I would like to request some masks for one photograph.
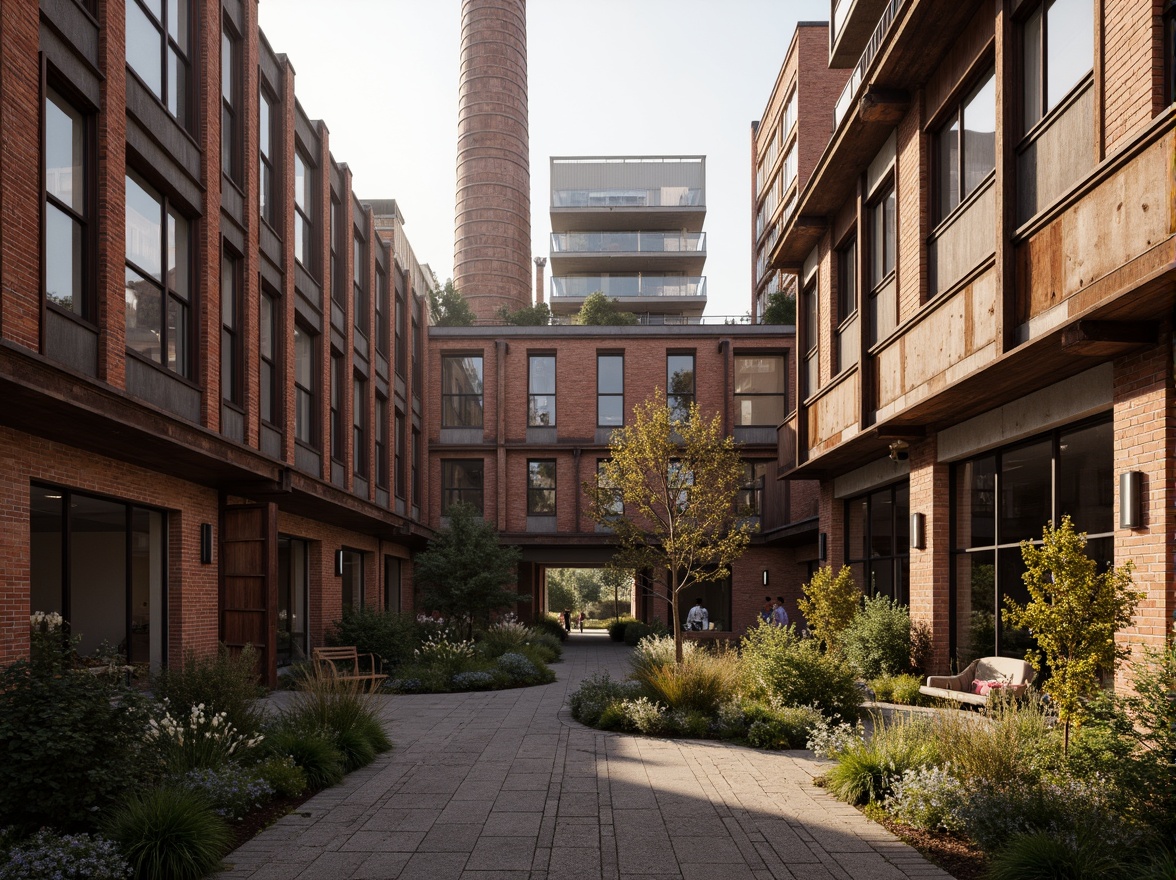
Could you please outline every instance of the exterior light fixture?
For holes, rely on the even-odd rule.
[[[1143,476],[1142,471],[1129,471],[1120,474],[1119,495],[1119,527],[1125,529],[1138,529],[1143,527],[1143,500],[1142,496]]]
[[[824,562],[827,558],[827,533],[821,532],[818,536],[818,560]]]
[[[763,586],[769,586],[769,571],[765,568],[762,573],[762,582]]]
[[[925,549],[926,545],[925,524],[925,514],[917,512],[911,514],[910,525],[910,544],[911,548],[921,550]]]
[[[211,564],[213,560],[212,531],[212,524],[203,522],[200,526],[200,560],[201,564]]]
[[[335,570],[334,572],[337,577],[342,576],[343,572],[343,566],[344,552],[341,548],[335,551]]]

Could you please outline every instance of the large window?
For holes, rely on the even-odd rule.
[[[442,460],[441,514],[446,515],[452,504],[463,503],[472,505],[479,514],[483,513],[483,491],[484,463],[482,459],[472,460]]]
[[[386,490],[389,488],[388,431],[388,400],[377,393],[375,400],[375,462],[376,484],[378,488]]]
[[[280,397],[277,381],[280,372],[278,365],[280,332],[280,311],[277,298],[267,290],[263,290],[261,295],[259,320],[260,324],[260,416],[263,421],[273,425],[279,424],[280,416]]]
[[[221,43],[221,156],[222,173],[239,185],[242,179],[241,142],[242,127],[240,118],[241,96],[241,65],[240,40],[227,18],[222,22]]]
[[[338,462],[345,462],[346,458],[345,446],[344,413],[345,378],[342,354],[332,348],[330,355],[330,434],[331,458]]]
[[[783,422],[786,410],[786,389],[785,359],[783,355],[735,355],[734,364],[735,426],[778,426]]]
[[[529,363],[528,427],[554,427],[556,423],[556,359],[554,355],[530,355]]]
[[[871,269],[870,286],[875,289],[894,272],[895,266],[896,232],[896,202],[894,186],[892,182],[870,205],[871,233],[870,263]]]
[[[442,427],[474,428],[483,427],[483,358],[479,356],[442,356]]]
[[[527,509],[528,516],[556,516],[556,460],[528,460]]]
[[[89,125],[87,117],[50,87],[46,92],[44,107],[44,194],[45,198],[43,252],[45,292],[47,301],[86,319],[93,319],[92,297],[93,281],[89,266],[91,252],[90,201],[88,191],[90,162]]]
[[[277,222],[275,150],[278,138],[275,133],[276,114],[274,112],[274,103],[263,86],[259,91],[259,194],[261,218],[277,231]]]
[[[902,604],[909,604],[909,483],[903,482],[845,501],[846,560],[853,572],[855,580],[867,596],[884,595]]]
[[[191,313],[190,287],[191,281],[191,247],[189,223],[163,196],[133,172],[128,171],[125,180],[126,204],[126,280],[125,284],[126,344],[128,349],[184,377],[191,376],[189,345]]]
[[[1093,67],[1094,49],[1094,0],[1044,0],[1024,22],[1022,29],[1022,73],[1023,79],[1022,102],[1024,131],[1029,131],[1066,97]]]
[[[280,535],[278,539],[278,604],[277,627],[277,662],[280,667],[306,659],[309,654],[308,636],[309,632],[308,602],[310,557],[309,542]]]
[[[294,223],[294,242],[295,258],[313,277],[317,277],[315,230],[314,220],[317,191],[314,166],[305,158],[301,149],[296,148],[294,154],[294,194],[295,198]]]
[[[341,589],[342,609],[345,613],[365,606],[364,552],[345,548],[340,551],[342,556],[342,576]]]
[[[838,269],[838,306],[837,323],[840,325],[856,314],[858,289],[857,280],[857,255],[856,238],[851,238],[844,246],[837,251]]]
[[[941,220],[949,214],[965,199],[995,170],[995,73],[990,67],[950,115],[935,135],[935,189],[936,221]]]
[[[620,354],[597,354],[597,425],[601,427],[617,427],[624,425],[624,356]]]
[[[191,88],[189,55],[191,39],[191,20],[189,0],[125,0],[126,62],[150,90],[161,100],[173,117],[186,127],[189,123],[188,108]]]
[[[361,237],[358,228],[353,231],[353,292],[354,326],[357,332],[366,339],[369,334],[370,317],[369,319],[367,244]]]
[[[125,653],[130,663],[157,670],[165,663],[167,626],[166,585],[166,521],[163,512],[52,486],[32,485],[30,491],[30,565],[29,592],[31,612],[60,613],[69,624],[71,634],[79,639],[78,652],[83,655],[95,654],[104,642]]]
[[[671,421],[683,422],[688,420],[691,406],[695,401],[695,359],[693,354],[667,354],[667,404],[669,408]]]
[[[953,469],[954,509],[953,544],[955,562],[952,581],[953,641],[955,655],[963,665],[975,657],[995,654],[1022,657],[1033,641],[1027,632],[1004,626],[1001,616],[1006,596],[1024,604],[1029,597],[1021,577],[1025,570],[1020,547],[1022,540],[1040,544],[1044,526],[1070,514],[1077,530],[1088,533],[1087,554],[1103,566],[1112,563],[1114,522],[1113,426],[1109,418],[1059,430],[958,464]]]
[[[744,479],[736,498],[736,511],[739,516],[748,517],[761,517],[763,512],[763,495],[770,462],[749,462],[744,462]]]
[[[357,374],[353,379],[353,467],[355,476],[366,479],[369,474],[369,461],[367,425],[368,421],[367,400],[367,382]]]
[[[240,328],[240,317],[241,305],[239,293],[240,283],[240,260],[227,249],[222,250],[220,288],[221,310],[221,370],[220,379],[222,399],[239,406],[242,401],[242,352]]]
[[[296,323],[294,329],[295,369],[295,436],[297,440],[311,446],[317,446],[317,436],[318,367],[316,353],[316,337],[312,331]]]

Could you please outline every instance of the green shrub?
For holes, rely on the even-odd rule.
[[[675,709],[668,712],[666,716],[666,721],[669,731],[674,735],[698,739],[707,737],[710,733],[710,717],[705,713],[694,710]]]
[[[902,778],[906,770],[937,763],[939,758],[931,726],[925,719],[898,716],[891,724],[883,724],[881,718],[875,718],[873,735],[865,740],[853,740],[836,755],[836,764],[826,774],[826,787],[838,798],[855,805],[871,802],[882,802],[891,792],[892,783]]]
[[[371,762],[375,755],[391,748],[391,743],[378,719],[378,705],[372,696],[364,691],[360,683],[343,681],[323,674],[312,674],[303,677],[297,694],[289,708],[283,714],[283,722],[290,727],[306,731],[322,730],[328,732],[341,756],[344,769],[350,771]]]
[[[273,755],[262,762],[255,768],[259,777],[267,782],[278,797],[295,797],[301,795],[308,787],[307,775],[290,755]]]
[[[538,632],[545,633],[554,637],[562,643],[568,638],[568,633],[559,621],[549,616],[545,615],[537,618],[531,628]]]
[[[885,802],[886,811],[903,823],[930,831],[945,830],[951,832],[964,831],[960,810],[966,796],[966,790],[958,778],[951,773],[949,767],[931,766],[921,766],[907,769],[899,778],[891,780],[891,795]]]
[[[914,675],[906,674],[895,676],[892,682],[892,698],[894,703],[901,705],[920,705],[923,699],[919,689],[922,684],[922,679]]]
[[[793,706],[776,708],[765,707],[761,715],[748,725],[746,737],[748,744],[756,748],[773,749],[797,749],[804,748],[808,735],[818,719],[823,718],[818,711],[810,707],[800,707]]]
[[[501,622],[493,625],[482,633],[478,646],[485,656],[491,658],[496,658],[507,652],[516,651],[527,643],[530,632],[526,626],[513,622]]]
[[[1137,872],[1116,853],[1105,848],[1097,833],[1079,836],[1042,832],[1015,835],[991,857],[988,875],[989,880],[1055,880],[1060,877],[1069,880],[1105,880],[1109,878],[1138,876]]]
[[[632,730],[626,708],[627,700],[618,700],[609,703],[602,711],[595,726],[602,730],[611,731],[628,731]]]
[[[593,727],[600,726],[601,717],[608,705],[637,696],[638,686],[632,683],[613,680],[607,672],[598,672],[581,682],[580,687],[569,696],[569,705],[573,718],[583,724]]]
[[[649,635],[653,632],[652,628],[645,624],[640,622],[632,622],[627,624],[625,628],[624,639],[625,644],[632,646],[636,646],[645,636]]]
[[[621,705],[627,724],[627,729],[646,735],[662,735],[671,733],[666,707],[645,697],[638,698],[623,701]]]
[[[607,627],[610,640],[617,642],[624,642],[626,637],[626,629],[629,624],[638,622],[634,618],[628,617],[621,617],[612,620]]]
[[[152,687],[157,700],[166,700],[175,711],[187,713],[192,706],[203,705],[209,716],[224,712],[227,722],[248,739],[261,731],[264,719],[258,700],[264,693],[257,680],[258,652],[249,645],[235,655],[222,644],[214,657],[198,657],[191,651],[186,653],[181,668],[163,668],[153,678]]]
[[[559,639],[549,633],[532,629],[529,633],[525,644],[537,650],[545,663],[558,662],[562,657],[563,648],[562,643]]]
[[[10,848],[0,846],[0,880],[124,880],[131,875],[132,869],[113,842],[102,837],[85,834],[61,835],[47,828],[43,828],[29,838],[18,842]]]
[[[529,646],[525,646],[519,651],[506,653],[499,657],[496,664],[496,672],[505,677],[505,683],[509,686],[525,685],[543,683],[554,680],[554,675],[541,660],[531,654],[534,649]]]
[[[274,794],[274,788],[254,771],[235,765],[222,767],[195,769],[172,781],[176,785],[203,795],[210,803],[217,815],[229,820],[238,820],[269,802]]]
[[[869,681],[869,686],[874,695],[875,700],[879,702],[893,702],[894,692],[894,676],[887,674],[882,674]]]
[[[377,753],[375,748],[364,731],[357,727],[347,727],[333,731],[333,741],[343,758],[343,765],[345,772],[350,772],[370,764],[375,758]]]
[[[338,784],[345,776],[344,757],[335,743],[331,732],[323,729],[313,728],[300,728],[280,725],[268,732],[263,747],[276,759],[289,758],[303,773],[310,788],[315,791]]]
[[[856,719],[863,696],[856,683],[856,671],[837,655],[821,652],[815,640],[797,638],[794,628],[773,626],[762,621],[742,639],[741,649],[748,686],[753,695],[794,706],[816,706],[825,716]]]
[[[95,815],[130,789],[140,786],[158,770],[142,738],[149,716],[144,698],[115,681],[83,672],[55,672],[51,668],[35,669],[20,661],[0,672],[0,827],[10,823],[28,831],[47,824],[65,830],[91,828]]]
[[[198,880],[216,869],[231,840],[225,821],[215,813],[203,795],[178,787],[161,787],[134,794],[111,815],[106,831],[119,845],[123,853],[134,869],[136,880]]]
[[[822,566],[803,587],[804,596],[798,602],[798,606],[815,638],[833,652],[840,651],[842,635],[860,609],[862,594],[855,582],[849,567],[844,565],[835,576],[831,566]]]
[[[864,604],[840,635],[842,650],[846,658],[865,678],[873,678],[885,674],[895,675],[908,672],[911,668],[911,620],[907,606],[896,603],[883,594],[865,598]]]
[[[640,684],[649,697],[671,709],[713,713],[722,704],[728,701],[739,692],[742,676],[738,655],[733,652],[715,652],[696,650],[685,656],[681,665],[671,661],[653,665],[643,662],[634,664],[633,678]],[[672,650],[672,640],[667,637],[661,642],[669,642]]]
[[[346,646],[355,645],[359,654],[372,653],[382,660],[387,671],[412,660],[413,652],[418,646],[422,636],[415,618],[412,614],[375,609],[360,605],[343,611],[342,617],[330,624],[326,636],[328,644]]]

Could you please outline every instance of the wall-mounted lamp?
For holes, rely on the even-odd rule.
[[[925,549],[926,545],[925,524],[925,514],[917,512],[911,514],[910,525],[910,544],[911,548],[921,550]]]
[[[212,524],[203,522],[200,526],[200,560],[201,564],[211,564],[213,560],[212,531]]]
[[[763,586],[769,586],[769,572],[766,568],[762,573],[762,582]]]
[[[899,439],[889,443],[889,458],[895,462],[907,461],[909,457],[909,442]]]
[[[335,576],[342,576],[344,563],[344,551],[340,549],[335,551]]]
[[[1143,501],[1142,497],[1143,473],[1139,471],[1129,471],[1120,474],[1119,497],[1119,527],[1126,529],[1138,529],[1143,527]]]
[[[824,562],[827,558],[827,533],[821,532],[818,536],[818,560]]]

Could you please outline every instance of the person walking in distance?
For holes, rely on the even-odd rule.
[[[569,609],[565,609],[562,613],[562,620],[565,631],[569,633],[571,632],[571,613]]]
[[[789,622],[788,616],[784,607],[784,601],[782,597],[778,596],[775,601],[772,616],[772,624],[779,626],[787,626]]]
[[[585,611],[581,611],[578,618],[579,630],[581,634],[584,632],[584,624],[586,617]]]

